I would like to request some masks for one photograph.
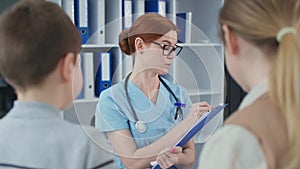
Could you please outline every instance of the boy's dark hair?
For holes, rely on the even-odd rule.
[[[67,53],[72,52],[75,56],[74,61],[80,51],[81,39],[77,29],[69,18],[59,6],[53,3],[42,0],[22,0],[17,3],[10,9],[3,14],[0,18],[0,69],[1,73],[12,86],[25,90],[29,86],[38,84],[55,69],[60,59],[64,57]]]

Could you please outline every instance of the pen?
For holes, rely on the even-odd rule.
[[[186,105],[186,104],[178,102],[176,102],[175,101],[174,106],[179,107],[185,107]]]
[[[153,167],[154,167],[158,165],[157,161],[151,161],[152,168]]]

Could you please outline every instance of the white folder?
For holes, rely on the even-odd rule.
[[[93,44],[105,44],[105,0],[88,0],[88,19],[89,33],[90,37],[88,43]]]
[[[61,7],[62,7],[62,0],[47,0],[47,1],[55,3]]]
[[[66,13],[70,18],[74,25],[75,23],[75,4],[74,0],[62,0],[62,7]]]
[[[90,99],[95,98],[94,89],[94,67],[93,60],[94,62],[93,56],[93,52],[86,52],[81,54],[82,58],[82,63],[83,81],[84,81],[83,88],[83,97],[87,99]]]

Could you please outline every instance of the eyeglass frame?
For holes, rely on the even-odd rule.
[[[160,43],[153,41],[150,42],[152,43],[160,46],[163,50],[162,54],[168,58],[173,51],[174,53],[176,49],[179,48],[179,51],[176,53],[174,54],[177,56],[180,54],[183,48],[182,46],[175,45],[175,47],[173,46],[168,45]],[[167,51],[168,53],[168,50],[166,50],[166,47],[170,47],[172,48],[169,52],[169,53],[167,54],[166,55],[164,51]]]

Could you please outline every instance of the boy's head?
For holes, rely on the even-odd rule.
[[[71,53],[74,55],[74,65],[80,51],[81,39],[78,31],[69,18],[59,6],[53,3],[42,0],[23,0],[20,1],[2,15],[0,19],[0,69],[1,73],[14,88],[25,91],[29,87],[38,85],[44,81],[46,77],[54,71],[61,60]]]

